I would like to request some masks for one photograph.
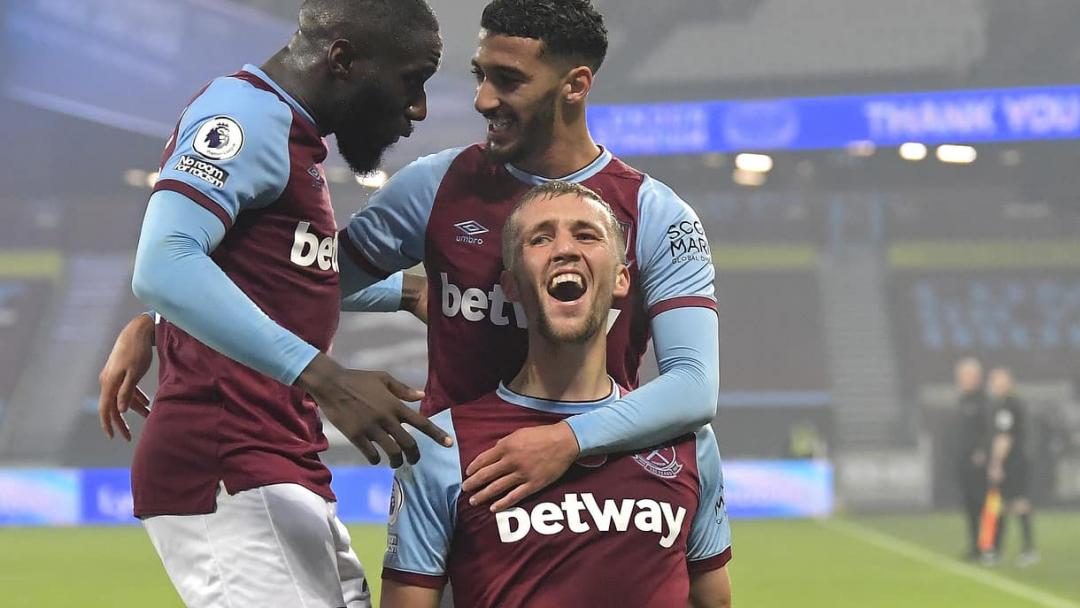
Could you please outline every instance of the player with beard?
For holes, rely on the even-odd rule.
[[[448,150],[417,160],[400,170],[351,221],[339,238],[344,310],[396,309],[399,302],[428,320],[428,379],[421,411],[429,415],[488,393],[519,370],[525,357],[526,321],[520,307],[510,303],[500,285],[500,229],[518,198],[531,187],[555,179],[582,184],[600,193],[612,206],[624,231],[631,277],[629,294],[616,298],[608,319],[608,371],[622,386],[637,388],[639,365],[651,336],[661,376],[616,402],[545,426],[518,430],[470,463],[465,487],[479,503],[495,500],[494,508],[507,507],[559,478],[578,457],[640,448],[694,431],[715,416],[719,377],[718,323],[713,285],[714,273],[705,232],[694,211],[663,183],[625,164],[592,140],[586,121],[586,101],[607,51],[607,34],[602,17],[587,0],[494,0],[483,11],[480,42],[472,64],[477,81],[475,109],[489,121],[485,143]],[[148,367],[149,355],[143,320],[135,320],[122,332],[102,373],[101,413],[106,428],[134,401],[135,384]],[[374,282],[384,277],[402,287],[390,298],[364,297]],[[396,272],[423,262],[428,276],[417,291]]]
[[[417,464],[400,469],[395,477],[384,570],[383,607],[437,607],[444,582],[450,580],[456,606],[681,606],[714,607],[730,606],[730,587],[725,566],[731,555],[729,524],[723,504],[723,481],[716,443],[710,427],[642,451],[581,460],[553,484],[513,508],[495,513],[464,500],[464,464],[517,429],[558,422],[570,415],[612,405],[623,392],[607,372],[606,325],[613,298],[627,296],[631,283],[620,226],[610,207],[588,188],[565,182],[548,182],[529,190],[507,220],[501,235],[505,267],[500,284],[508,298],[520,306],[529,322],[527,353],[523,367],[506,383],[486,395],[438,414],[432,419],[455,436],[456,449],[446,450],[418,436],[424,456]]]
[[[318,408],[374,461],[379,461],[373,442],[383,447],[398,466],[403,450],[416,461],[416,443],[400,424],[405,421],[443,442],[447,435],[399,401],[421,396],[382,373],[346,370],[326,355],[337,325],[340,296],[335,219],[321,165],[327,153],[322,136],[336,133],[341,152],[356,172],[374,170],[384,149],[426,117],[425,81],[437,70],[442,48],[435,15],[423,0],[307,0],[299,12],[299,29],[287,45],[265,63],[210,82],[185,108],[166,148],[140,236],[133,282],[134,293],[163,317],[155,330],[161,366],[159,392],[134,456],[132,479],[135,514],[142,520],[178,592],[188,606],[356,607],[371,604],[364,574],[337,514],[328,470],[317,455],[327,447]]]
[[[493,508],[504,509],[560,477],[579,456],[638,449],[696,430],[714,418],[719,381],[718,326],[713,284],[714,272],[707,239],[695,212],[663,183],[628,166],[592,140],[586,121],[586,102],[607,50],[607,34],[602,17],[587,0],[494,0],[483,11],[479,46],[472,62],[477,84],[474,108],[488,120],[485,144],[447,150],[415,161],[398,172],[351,221],[341,236],[343,281],[348,291],[422,262],[426,268],[428,291],[428,379],[421,411],[429,415],[485,395],[517,372],[525,359],[526,321],[520,306],[511,303],[500,285],[500,231],[516,200],[530,187],[556,179],[583,185],[601,194],[614,210],[625,235],[631,283],[626,296],[616,297],[607,317],[608,371],[620,385],[633,389],[639,385],[638,369],[651,335],[661,376],[615,402],[549,425],[518,430],[468,464],[465,488],[479,504],[495,500]]]

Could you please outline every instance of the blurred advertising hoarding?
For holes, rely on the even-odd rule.
[[[592,106],[587,115],[592,134],[617,154],[625,156],[742,152],[747,151],[830,149],[866,142],[887,147],[913,141],[925,144],[991,142],[1080,138],[1080,85],[1046,87],[897,93],[796,98],[707,101]]]
[[[138,523],[131,515],[132,505],[128,469],[0,469],[0,526],[130,525]],[[731,461],[724,464],[725,502],[729,515],[734,518],[826,517],[831,512],[833,503],[832,466],[825,461]],[[333,469],[333,488],[339,499],[338,515],[344,522],[378,524],[386,521],[391,496],[392,470],[380,467],[338,467]]]

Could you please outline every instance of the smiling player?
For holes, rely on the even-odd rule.
[[[621,230],[611,208],[595,193],[579,185],[552,181],[527,192],[503,227],[503,254],[507,270],[501,274],[501,287],[529,321],[526,362],[513,379],[486,396],[443,412],[432,419],[457,438],[450,451],[419,435],[423,459],[398,471],[395,481],[384,571],[383,607],[437,607],[444,582],[449,578],[456,606],[682,606],[709,607],[730,606],[730,589],[725,565],[730,558],[730,530],[723,502],[723,484],[716,442],[710,427],[643,451],[583,459],[559,480],[514,508],[500,512],[470,504],[462,487],[467,462],[515,429],[547,424],[615,403],[623,392],[607,373],[607,319],[613,298],[625,296],[631,285]]]
[[[485,143],[448,150],[415,161],[398,172],[352,220],[341,236],[343,286],[348,292],[422,261],[428,277],[428,379],[421,411],[428,415],[487,394],[518,371],[525,359],[526,323],[520,304],[511,303],[501,283],[500,231],[516,202],[530,188],[554,179],[581,184],[599,193],[611,205],[624,236],[630,284],[626,294],[615,298],[605,317],[608,372],[620,385],[636,390],[640,363],[651,336],[661,376],[624,398],[553,424],[518,430],[469,463],[466,490],[479,490],[475,499],[504,509],[561,476],[579,456],[642,448],[695,430],[715,417],[719,378],[718,322],[713,283],[714,271],[704,230],[694,211],[663,183],[627,165],[592,140],[586,121],[586,102],[607,50],[607,34],[602,17],[587,0],[494,0],[483,11],[480,42],[472,63],[477,83],[475,109],[489,121]]]
[[[408,299],[427,302],[429,366],[422,412],[428,415],[487,394],[516,373],[524,362],[527,324],[520,306],[510,302],[501,285],[500,231],[516,201],[531,187],[554,179],[581,184],[601,194],[612,207],[624,236],[631,283],[627,294],[614,300],[606,319],[609,373],[621,385],[636,390],[640,363],[651,338],[661,376],[617,401],[551,424],[517,430],[469,463],[466,490],[478,490],[474,499],[506,508],[557,479],[580,457],[641,448],[694,431],[715,417],[719,379],[719,350],[713,264],[704,230],[693,209],[663,183],[627,165],[592,140],[586,120],[586,103],[608,47],[603,18],[587,0],[494,0],[483,11],[480,42],[472,63],[477,84],[474,108],[489,121],[485,143],[443,151],[413,162],[399,171],[339,235],[343,308],[358,311],[354,296],[379,279],[423,262],[427,273],[425,296]],[[128,346],[133,340],[122,334],[103,374],[101,409],[118,420],[144,367],[135,364],[149,357],[128,357],[150,345]]]

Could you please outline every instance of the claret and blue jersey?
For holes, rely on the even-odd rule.
[[[143,229],[134,282],[137,292],[164,317],[155,330],[160,364],[159,392],[135,454],[132,473],[136,515],[211,513],[220,481],[231,493],[273,483],[298,483],[332,501],[330,474],[317,455],[327,447],[316,404],[291,382],[317,352],[328,350],[337,327],[340,305],[336,223],[321,165],[328,152],[312,118],[303,107],[256,67],[248,65],[241,72],[214,80],[188,104],[167,144]]]
[[[522,193],[546,179],[489,160],[480,145],[446,150],[418,160],[399,171],[352,220],[340,238],[343,258],[374,280],[423,262],[428,280],[428,344],[429,372],[422,411],[429,415],[488,393],[519,370],[526,353],[526,320],[521,308],[510,301],[500,288],[502,226]],[[620,385],[637,388],[639,364],[652,335],[663,377],[651,383],[637,403],[633,394],[617,409],[575,417],[569,422],[586,454],[618,448],[631,438],[639,445],[656,442],[706,423],[713,416],[719,375],[713,267],[707,239],[695,212],[664,184],[636,170],[604,150],[592,163],[562,180],[581,183],[599,193],[610,204],[625,232],[632,287],[629,296],[615,300],[608,317],[608,371]]]
[[[731,557],[730,528],[723,500],[723,480],[716,442],[711,427],[642,451],[582,458],[556,483],[508,510],[492,514],[486,505],[472,507],[460,489],[465,468],[471,459],[517,428],[546,424],[614,402],[620,393],[614,384],[611,396],[596,402],[555,402],[522,396],[501,385],[494,393],[435,415],[434,421],[453,435],[456,447],[447,450],[416,432],[423,456],[417,464],[400,468],[395,477],[383,578],[409,585],[441,589],[449,578],[457,606],[686,606],[691,574],[722,567]]]

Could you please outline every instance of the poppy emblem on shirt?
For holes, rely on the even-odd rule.
[[[674,447],[669,446],[667,447],[659,448],[637,454],[633,456],[633,460],[642,466],[645,470],[654,475],[662,478],[669,479],[676,477],[683,468],[683,465],[677,460],[677,453]]]

